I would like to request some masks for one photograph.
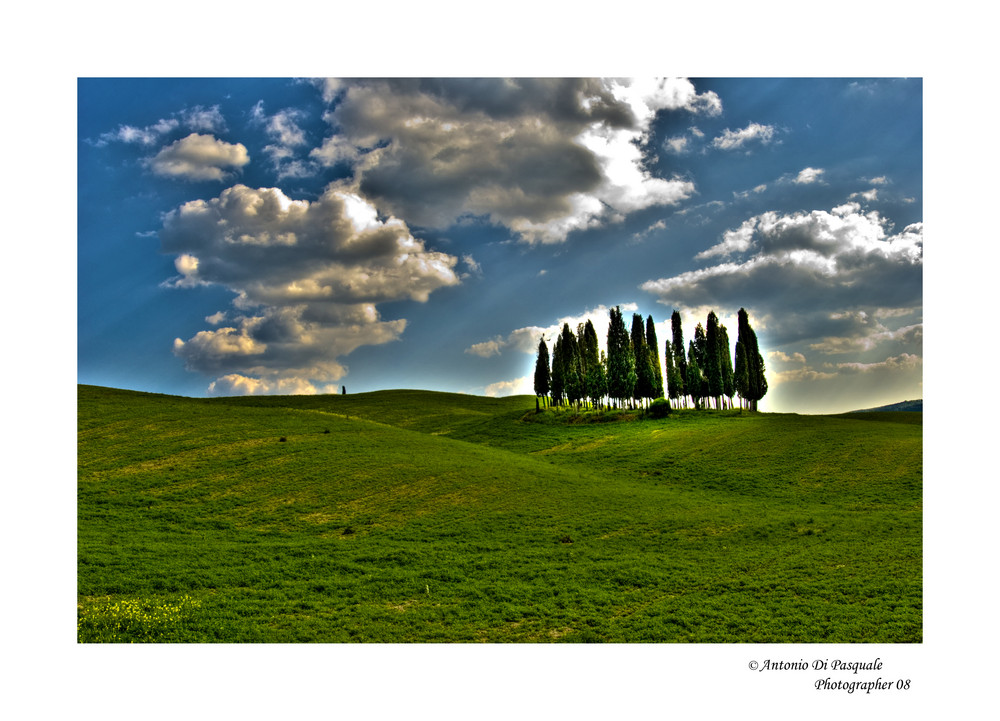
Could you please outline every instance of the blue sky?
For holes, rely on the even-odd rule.
[[[713,309],[735,338],[737,309],[748,309],[766,361],[770,388],[762,410],[808,413],[837,412],[923,396],[923,82],[903,78],[481,79],[83,79],[78,80],[78,382],[186,395],[360,391],[406,387],[495,395],[529,392],[538,337],[591,317],[603,341],[610,306],[654,317],[662,346],[674,308],[682,314],[686,339]]]

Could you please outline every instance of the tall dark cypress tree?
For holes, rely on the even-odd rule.
[[[641,315],[634,312],[631,326],[630,341],[635,362],[636,382],[632,393],[633,400],[641,402],[645,399],[653,397],[653,377],[649,351],[646,344],[644,323]]]
[[[745,385],[745,394],[741,392],[742,397],[746,400],[748,408],[753,411],[757,411],[757,403],[766,393],[768,388],[765,373],[764,360],[759,351],[756,335],[749,323],[747,312],[742,307],[738,313],[737,368],[736,375],[738,384],[742,379]],[[743,345],[743,358],[742,363],[745,370],[745,379],[741,378],[741,365],[739,346]]]
[[[567,399],[572,405],[578,403],[584,396],[584,387],[581,369],[579,346],[575,335],[566,322],[561,333],[564,382]]]
[[[718,319],[712,310],[707,317],[707,327],[705,339],[704,364],[702,369],[706,376],[708,383],[708,395],[715,400],[716,409],[721,409],[721,398],[723,394],[723,382]]]
[[[664,357],[667,388],[667,397],[672,401],[675,408],[679,407],[679,401],[682,397],[684,392],[684,387],[683,380],[680,369],[674,358],[673,346],[671,341],[665,342],[665,352]]]
[[[689,394],[691,396],[693,405],[696,409],[701,408],[701,400],[704,395],[702,389],[707,386],[706,382],[699,366],[694,341],[689,342],[685,384]]]
[[[732,406],[732,399],[735,393],[734,376],[733,366],[731,357],[730,344],[727,331],[726,326],[720,324],[719,329],[719,350],[721,362],[723,383],[723,393],[728,399],[730,409]]]
[[[551,386],[551,396],[554,405],[561,405],[565,390],[564,357],[562,336],[561,334],[556,337],[554,345],[552,357]]]
[[[534,375],[534,393],[538,396],[547,398],[550,390],[551,381],[551,377],[548,348],[543,336],[540,340],[539,343]]]
[[[684,343],[681,317],[679,311],[674,310],[671,317],[672,342],[672,346],[674,361],[679,371],[680,386],[679,387],[679,398],[683,401],[688,394],[686,387],[687,367],[687,363],[685,357],[686,348]]]
[[[695,329],[693,340],[689,344],[689,364],[693,353],[693,355],[698,364],[701,381],[699,387],[695,388],[688,387],[688,392],[693,396],[697,396],[699,399],[698,407],[703,407],[704,403],[700,400],[708,397],[708,382],[703,369],[707,365],[706,354],[707,343],[705,330],[701,323],[698,323]]]
[[[600,357],[599,341],[592,322],[589,318],[580,331],[579,338],[584,378],[585,395],[590,398],[592,404],[599,405],[605,393],[604,369]]]
[[[608,372],[607,370],[608,395],[620,404],[632,397],[636,380],[635,361],[632,351],[629,334],[625,326],[620,307],[617,306],[609,311],[610,318],[609,323],[607,346]]]
[[[737,340],[735,351],[734,387],[740,398],[741,412],[746,403],[746,400],[749,396],[749,373],[745,345],[739,340]]]
[[[646,344],[650,354],[653,374],[652,383],[653,398],[657,398],[664,397],[664,379],[659,356],[659,345],[652,316],[648,315],[646,321]]]
[[[586,343],[585,332],[585,323],[578,323],[575,336],[576,340],[578,355],[578,360],[584,399],[588,395],[586,391],[586,379],[588,368],[589,355]]]
[[[700,367],[703,371],[706,361],[706,351],[707,343],[705,330],[702,324],[698,323],[695,329],[694,335],[692,340],[694,353]]]
[[[594,371],[595,379],[595,389],[598,395],[599,405],[602,409],[605,403],[605,399],[608,395],[608,360],[605,350],[600,350],[600,362]]]
[[[765,371],[765,365],[763,356],[757,351],[756,356],[755,373],[752,377],[751,388],[754,396],[753,407],[755,411],[758,409],[758,402],[767,394],[768,386]],[[755,346],[757,340],[754,333],[753,340]]]

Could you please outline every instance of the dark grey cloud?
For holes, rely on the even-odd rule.
[[[507,227],[528,242],[562,242],[570,231],[613,222],[641,208],[679,203],[695,192],[689,180],[653,177],[644,166],[641,147],[657,112],[668,109],[699,113],[719,113],[722,105],[713,93],[699,95],[688,80],[630,81],[580,79],[404,79],[347,81],[326,84],[325,96],[337,103],[327,117],[336,133],[310,156],[323,164],[353,163],[357,191],[386,210],[417,226],[446,227],[464,215],[480,216]]]

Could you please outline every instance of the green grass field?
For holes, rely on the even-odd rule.
[[[494,398],[405,390],[349,395],[193,399],[78,386],[78,637],[80,641],[247,642],[922,642],[922,413],[876,413],[829,417],[682,410],[663,420],[551,412],[535,414],[533,397]]]

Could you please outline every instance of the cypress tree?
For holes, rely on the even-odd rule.
[[[742,344],[744,358],[742,362],[745,369],[745,395],[741,392],[750,410],[757,411],[757,403],[766,393],[768,388],[765,373],[764,359],[760,353],[756,336],[748,321],[748,314],[742,307],[738,313],[737,368],[736,374],[738,384],[740,380],[740,367],[739,348]]]
[[[646,344],[651,356],[652,369],[653,373],[652,381],[653,391],[653,398],[657,398],[664,397],[664,379],[659,356],[659,346],[652,316],[648,315],[646,321]]]
[[[587,385],[587,378],[589,367],[590,356],[585,335],[585,323],[578,323],[575,336],[577,349],[581,389],[581,398],[585,401],[589,396]]]
[[[604,369],[600,356],[599,340],[592,322],[589,318],[582,327],[580,334],[580,342],[582,363],[584,379],[585,395],[590,398],[592,404],[599,405],[605,393]]]
[[[725,325],[719,325],[719,338],[721,366],[723,383],[723,393],[729,400],[729,407],[732,408],[732,399],[735,392],[734,375],[730,349],[730,343]]]
[[[548,348],[543,336],[540,340],[539,343],[534,375],[534,393],[538,396],[547,398],[550,390],[551,377]]]
[[[674,310],[671,317],[672,343],[672,348],[674,361],[679,371],[679,376],[678,397],[683,401],[688,394],[686,387],[687,365],[685,358],[685,347],[683,336],[681,317],[679,311]]]
[[[567,400],[572,404],[577,404],[583,397],[584,384],[581,369],[579,346],[575,335],[566,323],[563,328],[561,336],[564,384]]]
[[[721,352],[719,335],[718,318],[712,310],[707,317],[707,329],[705,338],[704,365],[702,369],[706,376],[709,388],[708,395],[715,399],[716,409],[721,409],[721,398],[723,394],[723,382]]]
[[[674,402],[674,407],[678,407],[677,404],[683,395],[684,384],[680,369],[675,361],[672,343],[670,340],[665,343],[665,364],[667,387],[667,397]]]
[[[751,391],[753,395],[753,410],[756,411],[758,402],[763,398],[767,391],[768,387],[765,372],[765,366],[763,357],[758,351],[756,354],[756,363],[751,365],[754,372],[751,376]],[[754,345],[756,348],[756,337],[754,333],[753,340]]]
[[[553,350],[552,359],[551,382],[551,396],[554,405],[561,405],[563,396],[565,391],[565,382],[563,353],[563,343],[561,334],[556,337]]]
[[[601,349],[600,354],[600,362],[593,371],[594,379],[594,388],[596,392],[600,407],[604,407],[605,397],[608,396],[608,376],[607,372],[608,366],[608,360],[605,351]]]
[[[698,323],[695,329],[693,340],[693,348],[696,360],[698,361],[699,367],[703,370],[706,363],[706,351],[707,343],[705,330],[702,324]]]
[[[746,356],[746,346],[739,340],[737,340],[735,351],[735,361],[734,384],[735,389],[740,398],[741,408],[741,412],[746,400],[749,396],[749,381],[748,366]]]
[[[620,404],[626,400],[632,398],[634,387],[636,382],[635,359],[632,352],[630,338],[619,307],[617,306],[609,311],[610,318],[607,343],[607,371],[608,395]]]
[[[646,344],[644,323],[641,315],[634,312],[631,326],[630,341],[635,362],[636,381],[632,395],[633,399],[641,402],[645,399],[653,397],[653,377],[650,354]]]
[[[689,386],[687,388],[689,394],[693,397],[697,396],[700,400],[696,405],[700,408],[705,406],[701,400],[708,396],[707,378],[705,376],[704,369],[707,364],[706,357],[706,351],[707,343],[705,330],[701,323],[698,323],[695,329],[693,340],[689,344],[689,364],[693,352],[693,357],[697,362],[701,379],[699,385],[693,388]]]
[[[698,362],[695,348],[694,341],[689,341],[688,358],[686,373],[685,384],[692,399],[693,406],[697,409],[701,407],[702,389],[706,383]]]

